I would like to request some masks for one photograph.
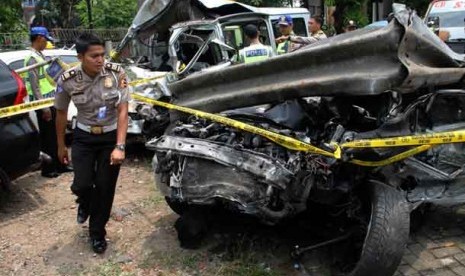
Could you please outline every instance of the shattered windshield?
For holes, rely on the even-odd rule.
[[[146,0],[141,7],[138,12],[133,21],[133,27],[141,26],[143,24],[149,21],[159,14],[170,5],[171,0]]]
[[[459,11],[455,12],[435,13],[430,13],[429,18],[439,17],[440,21],[440,27],[445,28],[461,27],[465,27],[465,15],[463,11]]]

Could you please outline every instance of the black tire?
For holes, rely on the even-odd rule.
[[[10,192],[11,187],[11,183],[10,179],[6,173],[5,171],[0,168],[0,190],[4,192]]]
[[[409,238],[410,213],[408,204],[400,191],[382,183],[375,181],[370,181],[368,195],[370,210],[369,221],[359,259],[354,268],[345,275],[358,276],[393,276],[400,263]]]
[[[183,215],[186,211],[188,209],[188,205],[185,203],[171,200],[169,197],[165,197],[165,200],[169,206],[175,213],[179,215]]]

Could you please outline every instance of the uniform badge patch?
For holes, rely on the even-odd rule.
[[[97,118],[100,120],[104,119],[106,116],[107,107],[105,106],[103,106],[99,108]]]
[[[128,87],[128,83],[126,75],[122,75],[124,76],[121,76],[121,78],[119,82],[119,88],[126,88]]]
[[[63,88],[61,84],[58,84],[56,89],[56,93],[60,93],[63,92]]]
[[[104,87],[107,88],[111,88],[113,86],[113,82],[111,78],[112,77],[106,77],[104,81]]]

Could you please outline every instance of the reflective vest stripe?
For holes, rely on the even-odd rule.
[[[280,55],[288,53],[289,49],[289,45],[290,43],[289,41],[285,41],[283,42],[279,44],[278,43],[277,50],[277,54]]]
[[[267,47],[263,47],[265,48],[247,49],[243,49],[240,53],[240,60],[244,63],[251,63],[263,60],[265,60],[272,56],[272,49]]]

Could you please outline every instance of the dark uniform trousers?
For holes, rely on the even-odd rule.
[[[51,112],[52,116],[52,120],[48,121],[42,120],[43,110],[37,110],[36,113],[39,129],[41,151],[45,153],[51,157],[52,161],[48,163],[42,165],[42,174],[46,174],[56,172],[61,166],[58,160],[57,151],[57,142],[55,121],[56,119],[56,110],[54,107],[50,107]]]
[[[98,135],[88,133],[80,129],[76,128],[73,133],[72,156],[74,171],[74,180],[71,189],[74,194],[78,196],[77,202],[89,211],[89,229],[90,237],[96,239],[104,238],[106,234],[105,226],[109,219],[115,192],[116,184],[120,168],[120,165],[110,165],[110,156],[115,147],[116,141],[116,131],[106,133]]]

